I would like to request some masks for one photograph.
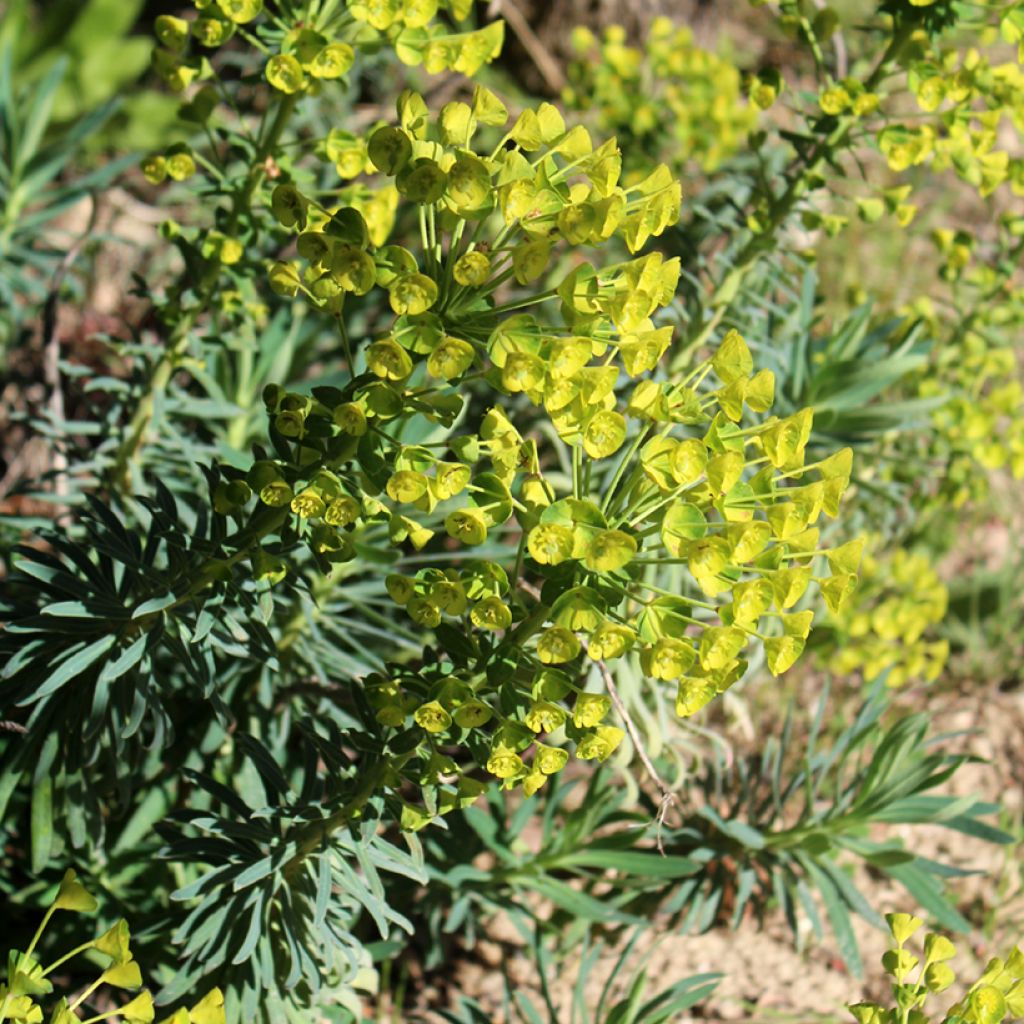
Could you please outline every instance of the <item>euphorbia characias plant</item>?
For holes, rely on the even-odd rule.
[[[684,372],[665,374],[673,332],[660,315],[675,293],[681,266],[651,245],[680,216],[681,186],[664,165],[627,185],[616,140],[598,141],[548,103],[511,112],[499,96],[481,85],[434,111],[412,90],[399,95],[395,119],[350,142],[359,158],[339,160],[331,142],[298,140],[260,195],[277,223],[279,246],[295,253],[267,266],[270,287],[281,296],[302,298],[336,323],[345,383],[299,395],[274,384],[263,391],[273,452],[261,452],[248,470],[222,466],[216,509],[240,522],[238,556],[271,585],[288,573],[287,549],[307,544],[323,568],[356,558],[361,535],[386,533],[399,555],[415,554],[416,569],[388,575],[388,593],[426,634],[432,630],[452,656],[431,669],[402,665],[363,684],[380,724],[397,735],[420,730],[384,781],[395,793],[413,781],[422,791],[422,806],[404,801],[403,825],[417,828],[477,791],[477,771],[531,794],[574,756],[604,761],[624,738],[607,695],[586,692],[586,665],[635,655],[652,686],[672,686],[679,715],[691,716],[742,676],[750,647],[763,646],[772,673],[788,670],[804,649],[814,612],[797,607],[812,582],[835,609],[854,586],[861,543],[823,551],[817,522],[836,513],[852,469],[849,449],[809,465],[804,458],[813,413],[773,418],[774,375],[756,369],[746,341],[734,330]],[[285,32],[265,71],[272,87],[299,101],[322,52],[302,43],[308,27]],[[347,308],[379,290],[393,314],[364,339],[350,336]],[[339,201],[318,191],[326,163],[356,182]],[[685,565],[690,580],[683,590],[666,591],[658,574],[668,565]],[[418,225],[418,246],[390,242],[391,225],[409,219]],[[360,46],[364,7],[350,7],[351,45]],[[317,46],[340,46],[331,21],[316,36]]]
[[[862,85],[830,81],[821,93],[822,138],[784,192],[741,231],[738,276],[729,270],[688,338],[677,338],[669,309],[691,269],[660,248],[685,200],[672,171],[566,120],[553,103],[514,104],[481,83],[451,78],[444,103],[425,85],[348,122],[331,116],[350,86],[385,46],[406,64],[472,76],[499,53],[502,25],[475,26],[468,0],[195,0],[196,15],[158,18],[155,67],[181,98],[191,136],[145,158],[142,171],[155,186],[196,188],[203,224],[165,222],[162,232],[184,258],[181,280],[153,298],[164,343],[103,481],[108,493],[131,493],[164,392],[184,368],[196,390],[254,360],[256,329],[271,319],[317,324],[317,369],[273,366],[248,393],[206,473],[210,493],[182,501],[154,483],[123,524],[98,500],[80,517],[96,546],[25,554],[19,592],[41,597],[4,635],[21,639],[4,679],[14,713],[30,723],[2,765],[0,799],[30,804],[32,868],[41,872],[63,851],[102,852],[101,829],[122,827],[111,808],[133,774],[181,787],[145,810],[161,835],[174,879],[155,900],[189,904],[176,934],[182,965],[160,996],[173,1006],[205,977],[222,985],[228,1019],[298,1020],[351,984],[370,958],[361,933],[365,911],[380,930],[415,927],[381,895],[387,871],[426,883],[417,855],[490,789],[538,793],[572,762],[612,758],[631,724],[614,686],[619,670],[691,717],[738,681],[754,658],[779,675],[801,658],[818,598],[838,614],[855,587],[863,542],[830,528],[852,476],[852,451],[812,436],[813,413],[797,399],[776,416],[775,376],[754,362],[760,339],[725,327],[743,276],[873,108],[870,99],[921,25],[919,16]],[[329,638],[290,673],[288,659],[348,585],[371,595],[346,613],[380,643],[353,669],[321,657]],[[3,1011],[33,1020],[35,993],[12,988],[35,976],[34,943],[11,970]],[[214,993],[170,1020],[211,1024],[224,1016]],[[768,107],[784,84],[767,70],[750,90],[754,106]],[[121,925],[76,953],[101,954],[129,935]],[[114,1013],[144,1020],[146,996]],[[105,981],[135,980],[126,958]],[[684,40],[658,23],[659,49]],[[58,1008],[58,1024],[81,1018],[71,1001]],[[63,806],[69,823],[51,843]]]
[[[450,36],[430,21],[436,3],[320,4],[301,24],[289,6],[220,1],[203,5],[197,22],[162,19],[158,27],[172,84],[189,68],[202,78],[208,63],[184,55],[189,36],[209,47],[213,17],[224,40],[237,31],[268,54],[264,76],[280,97],[263,157],[276,165],[272,181],[255,168],[243,201],[269,209],[284,256],[265,267],[273,292],[303,299],[336,324],[345,383],[299,395],[274,384],[263,390],[272,451],[260,451],[249,469],[221,466],[214,509],[238,522],[236,558],[249,558],[254,576],[272,586],[289,572],[287,550],[307,544],[323,570],[356,558],[360,536],[385,533],[399,555],[386,589],[428,639],[431,630],[452,656],[431,668],[400,665],[363,683],[379,723],[395,735],[420,731],[383,780],[396,793],[412,780],[422,791],[422,806],[404,801],[403,825],[417,828],[479,791],[477,771],[532,794],[569,758],[606,759],[624,738],[607,695],[586,692],[586,665],[636,655],[652,686],[672,686],[679,715],[691,716],[742,676],[750,647],[763,646],[771,672],[784,672],[801,656],[814,612],[797,608],[812,582],[836,610],[854,586],[861,544],[822,550],[817,522],[836,513],[852,469],[849,449],[812,464],[804,462],[812,412],[773,418],[774,376],[756,369],[746,341],[734,331],[682,373],[664,372],[674,332],[660,314],[675,294],[681,266],[651,245],[680,216],[681,186],[664,165],[626,184],[615,139],[600,142],[549,103],[514,111],[482,84],[435,111],[413,90],[399,95],[395,119],[357,135],[298,140],[286,151],[276,149],[296,102],[351,72],[356,50],[389,39],[403,61],[471,73],[497,52],[500,27]],[[379,291],[393,315],[364,338],[351,337],[348,308]],[[690,583],[682,590],[666,591],[658,574],[667,565],[685,565]],[[418,226],[418,246],[391,242],[392,225],[410,219]],[[352,186],[327,195],[317,186],[332,166]],[[201,158],[217,188],[218,155]],[[212,261],[238,262],[222,243]],[[469,5],[452,4],[450,14],[463,18]],[[236,235],[247,227],[232,214]]]

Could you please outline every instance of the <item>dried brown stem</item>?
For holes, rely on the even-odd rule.
[[[514,0],[492,0],[488,10],[491,16],[502,16],[512,31],[517,37],[536,67],[550,90],[557,95],[567,86],[567,79],[560,65],[543,44]]]

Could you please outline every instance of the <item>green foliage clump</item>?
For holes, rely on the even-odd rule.
[[[640,173],[655,159],[666,159],[678,174],[692,164],[709,174],[741,148],[748,132],[755,127],[757,108],[744,102],[741,73],[731,60],[696,45],[691,31],[662,16],[653,20],[642,48],[630,46],[620,25],[605,29],[600,40],[586,28],[576,28],[571,39],[576,58],[568,64],[569,85],[562,96],[567,106],[585,114],[592,113],[601,131],[614,134],[626,150],[629,171]]]

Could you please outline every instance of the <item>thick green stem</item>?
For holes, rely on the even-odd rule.
[[[382,783],[387,766],[382,761],[366,772],[359,774],[366,776],[363,784],[352,798],[330,816],[319,821],[310,823],[298,831],[296,852],[286,863],[283,868],[283,874],[286,880],[293,880],[307,857],[323,845],[332,834],[347,825],[359,816],[366,804],[372,797]]]

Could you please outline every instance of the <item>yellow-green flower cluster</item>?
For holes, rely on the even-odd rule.
[[[995,28],[990,26],[972,37],[980,44],[966,48],[927,43],[919,33],[912,41],[907,56],[907,84],[925,118],[890,123],[878,133],[878,144],[891,169],[898,171],[927,163],[936,171],[950,170],[985,197],[1007,181],[1015,194],[1024,194],[1024,159],[1004,145],[1006,132],[1018,133],[1024,125],[1024,76],[1018,62],[999,59],[990,44],[998,41]],[[1019,42],[1021,35],[1016,25],[1022,11],[1017,6],[1005,14],[1002,22],[1003,36]]]
[[[673,329],[660,321],[680,278],[680,262],[646,246],[679,218],[682,188],[664,164],[629,180],[616,141],[599,143],[546,102],[512,115],[497,95],[480,86],[431,113],[421,95],[407,90],[398,97],[396,123],[375,126],[361,139],[334,132],[278,165],[269,204],[281,258],[268,266],[270,288],[282,296],[301,298],[336,321],[343,384],[300,393],[270,384],[263,392],[273,446],[245,472],[224,466],[213,494],[215,511],[240,521],[237,557],[249,556],[254,577],[273,585],[288,576],[288,550],[302,542],[324,572],[356,555],[361,537],[392,546],[395,562],[385,585],[414,624],[461,653],[366,682],[366,696],[380,726],[405,736],[391,789],[412,780],[423,790],[423,808],[404,803],[403,823],[416,828],[473,795],[475,770],[532,794],[570,758],[605,760],[623,740],[606,695],[586,691],[588,666],[635,652],[653,685],[671,684],[679,714],[692,715],[743,674],[747,648],[762,645],[773,674],[789,669],[804,649],[813,613],[796,607],[813,582],[836,609],[851,591],[861,551],[857,542],[827,551],[819,547],[819,518],[836,515],[852,469],[849,449],[813,464],[805,461],[812,412],[773,418],[774,377],[756,369],[745,339],[729,331],[712,357],[667,380],[663,368]],[[317,191],[313,156],[333,166],[346,185],[343,199]],[[349,337],[349,311],[353,305],[374,310],[367,336]],[[631,256],[608,264],[591,255],[616,236]],[[230,239],[210,235],[202,245],[223,263]],[[420,238],[390,241],[391,226],[410,222]],[[666,568],[682,582],[666,591]]]
[[[674,25],[669,18],[655,18],[642,49],[627,45],[625,32],[619,25],[607,28],[599,41],[586,27],[573,30],[572,42],[577,58],[568,65],[569,86],[563,95],[564,102],[579,111],[593,111],[600,130],[617,135],[637,169],[659,156],[670,161],[675,171],[681,172],[691,161],[708,173],[742,146],[748,132],[754,127],[757,109],[744,103],[740,71],[730,60],[696,45],[689,28]]]
[[[831,634],[825,648],[828,666],[841,675],[860,671],[867,680],[886,672],[887,685],[894,687],[916,680],[934,681],[942,670],[949,655],[948,641],[933,639],[932,632],[945,616],[949,593],[925,555],[898,549],[890,553],[876,552],[880,545],[876,539],[863,559],[858,586],[844,608],[830,617],[824,629]]]
[[[21,1024],[41,1024],[45,1018],[50,1024],[78,1024],[83,1020],[82,1013],[93,1006],[91,998],[102,985],[114,990],[141,990],[139,994],[101,1016],[108,1017],[115,1015],[126,1024],[151,1024],[156,1016],[151,992],[142,988],[142,974],[130,948],[130,932],[127,920],[120,920],[102,934],[78,946],[45,967],[36,954],[36,947],[53,915],[59,912],[94,913],[98,903],[77,878],[73,870],[68,869],[27,950],[10,950],[5,978],[0,985],[0,1021],[12,1021]],[[60,975],[60,968],[72,958],[87,953],[98,955],[106,964],[93,982],[71,997],[47,998],[54,996],[54,978]],[[190,1009],[180,1008],[161,1024],[226,1024],[222,991],[215,988]],[[109,1005],[119,1001],[112,992],[105,997]],[[44,1014],[44,1003],[50,1004]]]
[[[886,914],[894,944],[882,956],[882,968],[892,977],[893,1007],[887,1008],[873,1002],[861,1002],[847,1007],[858,1024],[929,1024],[932,1020],[946,1024],[996,1024],[1024,1016],[1024,954],[1015,946],[1006,958],[994,958],[989,961],[982,976],[969,987],[963,998],[937,1016],[925,1009],[930,997],[945,991],[956,981],[956,975],[949,962],[956,956],[956,949],[949,939],[937,933],[928,933],[921,944],[919,956],[907,944],[924,924],[921,919],[905,913]]]
[[[657,251],[605,266],[563,256],[619,235],[633,252],[679,216],[680,187],[664,166],[632,185],[622,184],[622,156],[615,143],[595,144],[585,128],[568,129],[556,107],[546,103],[512,118],[495,94],[478,86],[470,102],[450,102],[433,117],[415,92],[398,98],[398,124],[377,127],[367,143],[367,158],[420,220],[419,251],[371,239],[367,223],[354,207],[325,209],[292,183],[280,182],[271,199],[275,218],[294,237],[298,258],[271,267],[272,286],[343,319],[346,301],[380,289],[395,317],[358,345],[341,338],[353,377],[347,388],[318,388],[308,397],[269,387],[264,396],[274,432],[296,457],[257,462],[244,482],[260,504],[279,510],[324,563],[351,558],[359,531],[384,529],[398,552],[418,552],[419,569],[389,575],[387,591],[418,626],[466,637],[477,657],[514,637],[515,652],[502,685],[481,674],[383,681],[372,699],[382,726],[422,729],[425,743],[469,745],[478,765],[507,785],[520,784],[531,793],[568,758],[567,741],[579,758],[607,758],[623,736],[603,720],[611,705],[580,690],[585,664],[637,652],[650,679],[675,686],[679,714],[692,715],[743,674],[747,645],[763,643],[772,672],[786,671],[803,651],[813,613],[794,608],[814,580],[835,609],[852,589],[861,546],[821,551],[817,520],[836,513],[852,467],[849,449],[810,466],[803,457],[813,421],[809,409],[785,419],[765,417],[775,397],[771,372],[756,372],[745,340],[731,331],[711,357],[674,382],[658,375],[673,332],[653,320],[674,295],[680,266]],[[253,560],[256,575],[274,582],[288,570],[276,550],[261,550]],[[661,590],[658,573],[673,564],[686,567],[690,583],[679,593]],[[474,422],[467,418],[467,385],[491,396]],[[437,426],[426,443],[401,440],[416,420]],[[546,422],[565,465],[537,441]]]
[[[953,319],[923,299],[914,311],[927,318],[936,333],[951,332],[952,338],[943,346],[931,373],[918,382],[918,394],[925,399],[949,396],[932,414],[934,433],[929,455],[945,464],[940,487],[942,495],[954,508],[986,496],[992,471],[1006,471],[1016,479],[1024,479],[1024,390],[1020,385],[1018,356],[1013,342],[1024,321],[1024,289],[1018,286],[1017,264],[1022,246],[1019,227],[995,256],[987,248],[976,252],[976,242],[963,231],[938,230],[933,236],[945,261],[944,274],[956,289]]]
[[[265,56],[264,75],[270,86],[288,96],[316,90],[323,81],[344,78],[353,67],[357,51],[377,49],[385,42],[393,47],[398,58],[407,65],[422,65],[432,74],[450,69],[470,76],[499,54],[503,39],[503,22],[494,22],[480,29],[453,31],[436,18],[443,13],[456,22],[465,22],[472,10],[471,0],[349,0],[344,4],[317,4],[307,19],[289,18],[288,10],[270,0],[193,0],[198,17],[191,19],[165,14],[156,19],[155,31],[159,44],[153,55],[153,66],[170,88],[183,93],[192,82],[212,75],[206,52],[219,48],[239,33],[256,42]]]
[[[598,367],[612,382],[601,393],[589,391],[575,412],[562,413],[561,398],[551,419],[574,467],[571,483],[546,463],[500,405],[488,410],[475,434],[450,433],[437,447],[401,443],[393,433],[408,416],[443,422],[460,405],[439,409],[446,389],[414,384],[431,355],[395,346],[382,355],[367,345],[369,372],[344,393],[319,388],[311,399],[268,388],[267,401],[275,432],[298,447],[295,462],[264,460],[233,485],[242,499],[250,487],[261,503],[291,516],[294,529],[326,562],[352,557],[351,535],[380,523],[399,550],[423,551],[418,571],[388,576],[387,591],[418,626],[453,629],[479,651],[514,637],[515,657],[501,686],[487,677],[443,679],[421,698],[422,672],[409,692],[391,680],[376,696],[378,721],[396,729],[417,725],[434,742],[463,744],[466,731],[486,734],[486,756],[479,763],[503,782],[535,790],[547,775],[522,759],[539,734],[557,731],[573,712],[575,756],[605,758],[622,739],[618,730],[597,718],[579,713],[580,704],[596,707],[578,683],[587,660],[609,662],[634,650],[650,680],[675,686],[677,713],[691,716],[741,676],[749,644],[763,645],[773,674],[787,670],[802,653],[814,613],[794,608],[814,581],[831,608],[839,609],[852,589],[862,549],[858,541],[823,552],[816,523],[823,512],[835,516],[852,467],[849,448],[816,464],[804,463],[811,413],[739,426],[746,410],[765,411],[772,399],[772,380],[754,369],[746,343],[733,331],[711,358],[676,385],[645,378],[619,393],[614,378],[622,371],[606,361]],[[543,405],[566,386],[541,345],[533,401]],[[656,581],[669,565],[685,565],[692,583],[681,592],[664,591]],[[287,572],[283,561],[262,551],[254,560],[254,574],[274,582]],[[475,553],[482,545],[519,538],[516,556],[481,559]],[[493,379],[500,390],[512,352],[502,347],[505,365]],[[586,362],[572,363],[572,380],[585,379]],[[824,575],[815,570],[819,554],[828,568]],[[718,386],[697,389],[714,376]],[[452,551],[465,553],[453,566]]]

